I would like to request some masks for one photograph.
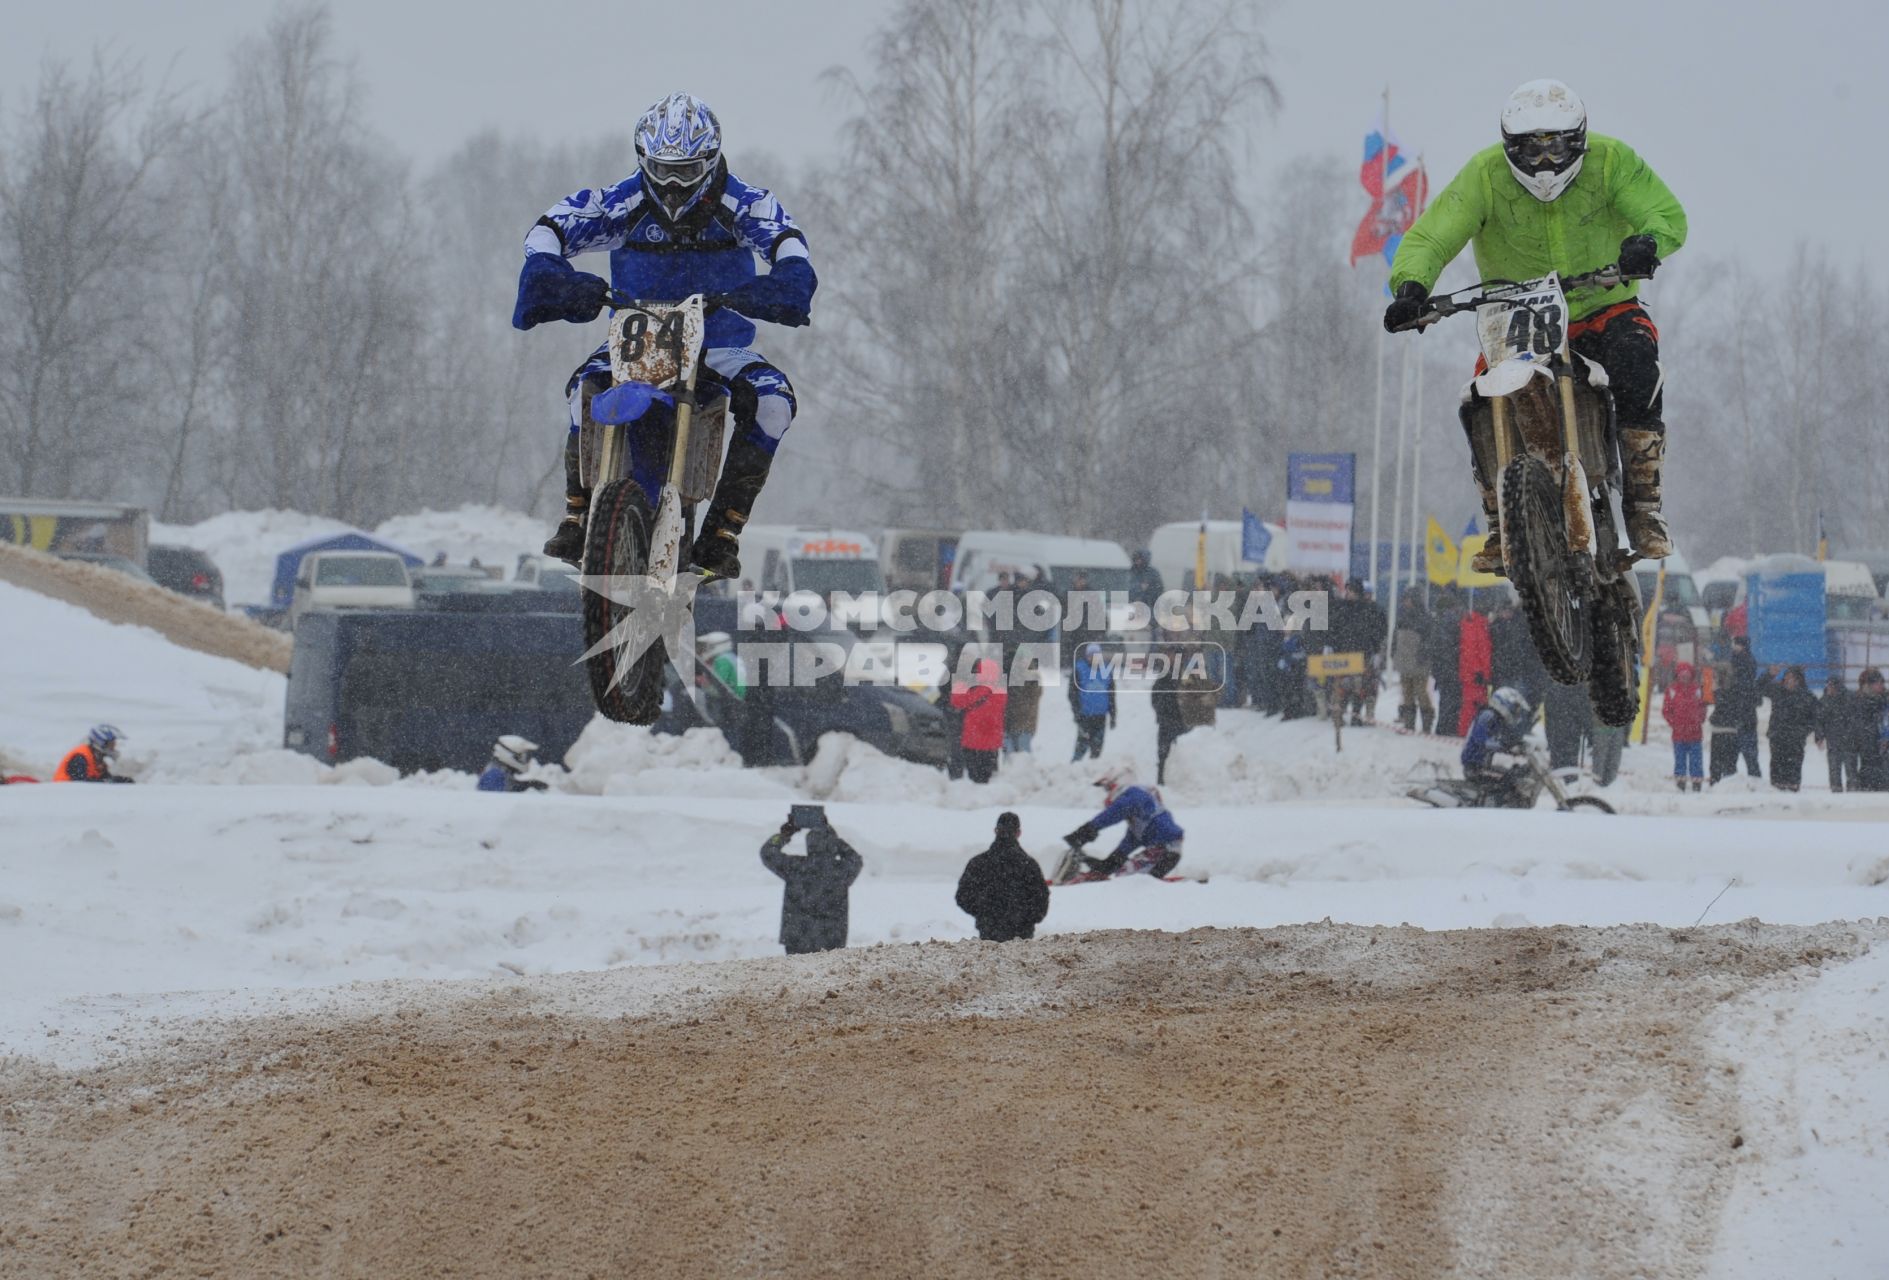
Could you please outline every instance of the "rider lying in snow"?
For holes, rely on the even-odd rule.
[[[1128,827],[1118,847],[1106,859],[1081,858],[1092,879],[1146,873],[1160,878],[1169,875],[1181,860],[1183,831],[1165,806],[1157,788],[1136,786],[1126,768],[1109,769],[1095,784],[1105,789],[1106,806],[1100,813],[1064,838],[1072,846],[1081,847],[1098,838],[1100,831],[1121,821]]]
[[[1484,786],[1495,805],[1507,805],[1514,796],[1516,779],[1528,771],[1522,763],[1500,764],[1497,757],[1520,755],[1523,751],[1523,739],[1532,723],[1533,709],[1523,695],[1513,687],[1502,687],[1492,693],[1487,704],[1475,715],[1460,756],[1465,780]]]

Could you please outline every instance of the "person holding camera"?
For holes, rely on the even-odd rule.
[[[1033,938],[1035,926],[1046,917],[1050,903],[1049,887],[1039,864],[1020,844],[1020,818],[1011,811],[998,816],[992,846],[970,859],[961,876],[955,898],[958,907],[973,917],[980,939],[996,942]]]
[[[795,805],[780,830],[762,845],[758,854],[764,866],[785,882],[779,939],[790,956],[846,947],[849,923],[849,889],[864,865],[858,852],[833,832],[820,805]],[[787,846],[797,831],[807,831],[804,853],[789,853]]]

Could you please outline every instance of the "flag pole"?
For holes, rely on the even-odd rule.
[[[1381,452],[1383,421],[1385,330],[1378,325],[1376,373],[1376,405],[1374,415],[1372,459],[1372,507],[1370,529],[1369,580],[1373,594],[1382,586],[1378,570],[1379,546],[1379,519],[1381,488]],[[1387,84],[1383,96],[1382,130],[1380,140],[1380,203],[1386,197],[1390,143],[1390,91]]]
[[[1423,449],[1424,360],[1418,356],[1417,366],[1411,473],[1411,538],[1412,552],[1409,585],[1414,592],[1418,583],[1416,556],[1419,534],[1421,478],[1421,460]]]
[[[1410,357],[1413,344],[1406,341],[1403,345],[1399,379],[1398,435],[1394,469],[1394,486],[1393,509],[1390,526],[1392,549],[1390,560],[1389,584],[1390,594],[1385,642],[1387,654],[1396,633],[1399,595],[1399,537],[1402,524],[1404,468],[1408,429],[1410,378]],[[1412,548],[1412,561],[1416,557]]]

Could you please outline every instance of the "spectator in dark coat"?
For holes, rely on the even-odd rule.
[[[1883,672],[1871,666],[1861,673],[1853,707],[1856,718],[1858,741],[1862,756],[1860,770],[1863,790],[1876,791],[1889,790],[1889,754],[1885,753],[1883,740],[1885,712],[1889,710],[1889,689],[1885,688]]]
[[[1020,820],[1015,813],[1005,812],[996,820],[995,839],[988,849],[972,858],[963,871],[956,892],[956,904],[974,919],[980,939],[1001,942],[1033,937],[1035,926],[1046,917],[1050,903],[1049,887],[1039,864],[1020,846]]]
[[[1452,592],[1443,594],[1437,601],[1427,657],[1431,675],[1437,687],[1436,731],[1441,735],[1462,737],[1464,732],[1459,726],[1462,691],[1460,671],[1460,627],[1462,614],[1461,603]]]
[[[1583,743],[1593,735],[1594,722],[1587,684],[1564,685],[1549,680],[1543,692],[1544,731],[1549,751],[1550,767],[1557,770],[1577,767],[1581,762]]]
[[[1185,651],[1157,640],[1156,651],[1165,655],[1164,668],[1152,682],[1150,697],[1157,727],[1157,784],[1165,784],[1165,767],[1172,745],[1189,727],[1183,701],[1183,685],[1181,665]],[[1162,639],[1171,641],[1172,637],[1163,635]]]
[[[827,827],[808,831],[805,856],[789,855],[785,847],[798,829],[791,819],[760,848],[760,857],[765,867],[785,882],[779,940],[791,956],[845,947],[847,942],[850,886],[860,873],[863,864],[859,854]]]
[[[1860,697],[1847,688],[1841,674],[1833,673],[1829,678],[1818,706],[1814,738],[1827,754],[1830,788],[1833,793],[1863,790],[1862,765],[1865,749],[1874,746],[1876,725],[1859,714]]]
[[[1758,688],[1756,664],[1746,636],[1734,633],[1726,678],[1715,690],[1714,722],[1723,724],[1733,729],[1735,746],[1734,766],[1726,772],[1734,772],[1737,758],[1743,758],[1748,776],[1761,777],[1757,740],[1757,711],[1761,698]]]
[[[1490,621],[1491,671],[1490,682],[1491,688],[1514,687],[1533,705],[1540,704],[1550,681],[1534,645],[1525,616],[1512,600],[1498,607]]]
[[[1129,597],[1132,603],[1141,604],[1152,610],[1164,589],[1162,574],[1151,565],[1149,551],[1137,550],[1131,558]],[[1207,590],[1206,584],[1195,584],[1197,589]]]
[[[1059,657],[1061,670],[1066,673],[1072,671],[1075,659],[1089,643],[1106,640],[1106,616],[1097,617],[1093,610],[1077,610],[1072,603],[1072,598],[1079,593],[1097,595],[1102,594],[1091,585],[1086,571],[1073,571],[1066,589],[1060,593],[1061,607],[1059,630]]]
[[[1774,787],[1793,792],[1799,789],[1806,740],[1816,727],[1817,700],[1807,687],[1803,668],[1795,666],[1785,669],[1779,679],[1775,665],[1758,683],[1758,691],[1772,703],[1767,735],[1771,750],[1771,780]]]

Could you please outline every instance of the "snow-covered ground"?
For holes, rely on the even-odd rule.
[[[1044,859],[1092,809],[1094,767],[1067,764],[1074,729],[1062,697],[1046,696],[1037,749],[981,788],[832,737],[807,769],[743,770],[713,732],[672,739],[596,721],[543,795],[475,795],[470,775],[403,778],[369,761],[331,769],[279,748],[283,678],[173,647],[157,636],[0,583],[0,646],[12,677],[0,706],[0,765],[41,774],[98,719],[121,726],[136,787],[10,787],[0,792],[0,1051],[76,1066],[135,1022],[247,1010],[285,988],[332,1000],[339,985],[387,979],[499,979],[775,955],[780,891],[755,854],[794,800],[821,800],[866,861],[851,901],[854,947],[970,937],[951,897],[957,873],[1005,808],[1022,815],[1026,845]],[[1794,924],[1889,918],[1889,796],[1829,796],[1814,747],[1797,796],[1737,777],[1700,796],[1675,794],[1659,726],[1607,794],[1621,817],[1430,811],[1401,796],[1411,771],[1452,760],[1458,743],[1373,729],[1348,730],[1337,752],[1328,726],[1231,712],[1176,745],[1166,794],[1187,829],[1185,869],[1211,874],[1209,884],[1121,882],[1056,890],[1044,933],[1286,925],[1310,921],[1445,928],[1755,921]],[[1737,1067],[1762,1157],[1740,1166],[1709,1275],[1880,1276],[1889,1241],[1889,946],[1728,1004],[1713,1015],[1716,1053]],[[232,601],[265,596],[276,548],[324,529],[306,518],[247,516],[153,533],[208,548],[224,567]],[[542,531],[524,518],[469,510],[389,522],[377,531],[416,550],[495,560]],[[1126,695],[1109,754],[1152,773],[1154,728],[1147,701]],[[368,1008],[398,997],[364,986],[347,997]]]

